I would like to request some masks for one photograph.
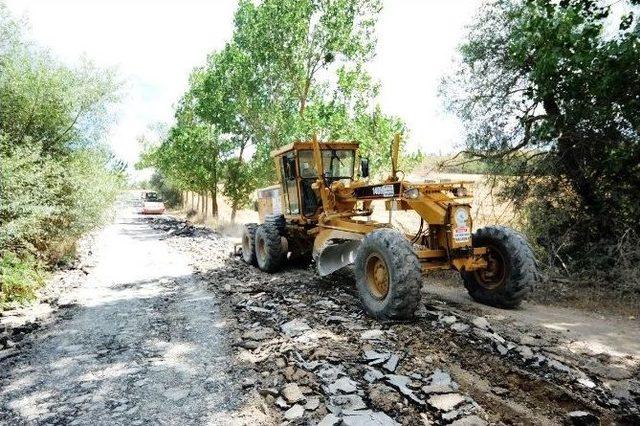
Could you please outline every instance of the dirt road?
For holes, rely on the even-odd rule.
[[[357,300],[352,276],[348,271],[320,279],[312,268],[290,267],[274,275],[265,274],[229,256],[233,242],[212,231],[167,218],[124,217],[100,233],[95,250],[95,267],[90,271],[85,284],[71,293],[77,304],[59,311],[56,321],[27,336],[12,356],[0,355],[0,423],[73,424],[276,424],[286,420],[296,424],[443,424],[466,425],[499,424],[638,424],[640,400],[638,322],[598,318],[576,311],[554,311],[533,304],[520,311],[502,311],[477,305],[466,298],[462,289],[435,287],[433,280],[426,283],[417,319],[410,322],[377,322],[364,315]]]
[[[237,375],[229,366],[231,351],[218,310],[219,297],[206,289],[206,283],[194,276],[187,257],[159,239],[162,233],[152,229],[138,217],[125,214],[98,235],[92,269],[84,286],[75,289],[68,299],[75,304],[61,312],[54,324],[33,334],[23,344],[19,355],[4,360],[0,365],[0,423],[7,424],[158,424],[185,424],[189,423],[226,424],[239,419],[244,413],[242,393]]]

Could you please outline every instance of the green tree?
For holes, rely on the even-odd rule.
[[[504,196],[513,200],[527,213],[528,226],[550,250],[566,259],[574,258],[576,267],[585,266],[610,246],[628,230],[635,228],[640,218],[640,204],[635,196],[640,188],[640,28],[634,20],[633,10],[636,0],[614,3],[627,10],[620,20],[615,17],[610,6],[595,0],[498,0],[485,5],[469,30],[468,39],[460,48],[462,58],[459,70],[444,86],[443,94],[449,105],[467,123],[467,152],[488,162],[494,172],[512,175],[504,181]]]
[[[52,54],[28,41],[24,23],[12,19],[4,4],[0,3],[0,155],[0,297],[0,309],[5,303],[31,297],[43,278],[43,268],[59,262],[72,252],[76,240],[85,232],[101,222],[125,181],[125,165],[114,157],[104,145],[104,131],[111,121],[110,106],[117,100],[118,83],[112,71],[99,69],[86,60],[76,67],[69,67],[59,62]]]

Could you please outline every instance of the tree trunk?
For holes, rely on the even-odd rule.
[[[218,216],[217,194],[217,189],[213,189],[212,191],[211,189],[212,205],[212,216],[215,218],[219,217]]]
[[[232,201],[231,222],[235,224],[235,220],[238,207],[239,201],[236,197]],[[243,160],[242,159],[243,153],[247,142],[246,140],[241,143],[238,158],[238,169],[239,171],[241,166],[242,167]]]
[[[309,77],[305,82],[305,84],[302,96],[300,103],[300,106],[299,113],[301,117],[305,114],[304,113],[306,107],[306,103],[311,82]]]
[[[204,215],[205,221],[208,216],[208,208],[209,204],[208,195],[206,191],[205,191],[203,195],[204,203]]]

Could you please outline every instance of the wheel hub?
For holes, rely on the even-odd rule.
[[[366,265],[366,277],[369,290],[373,296],[379,299],[383,299],[387,296],[389,289],[389,275],[387,266],[383,258],[376,254],[372,254],[367,258]]]
[[[476,271],[478,282],[485,288],[491,290],[499,287],[504,284],[506,277],[506,273],[505,260],[501,252],[493,246],[487,246],[487,254],[486,256],[487,266],[484,270]]]
[[[250,243],[248,235],[244,235],[243,238],[242,245],[243,251],[247,253],[251,251]]]
[[[265,241],[263,238],[258,238],[257,245],[257,254],[260,259],[264,259],[266,254]]]

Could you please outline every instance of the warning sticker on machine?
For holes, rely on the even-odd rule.
[[[392,185],[383,185],[381,186],[373,187],[373,195],[375,195],[385,197],[393,197],[394,195],[394,186]]]
[[[453,236],[454,241],[459,243],[468,241],[471,239],[471,235],[470,228],[466,226],[462,226],[464,227],[458,227],[454,229]]]

